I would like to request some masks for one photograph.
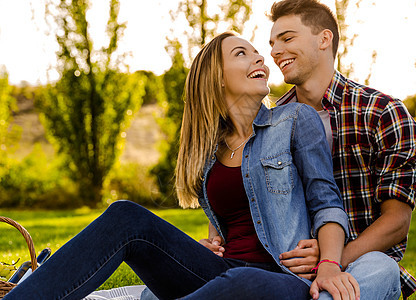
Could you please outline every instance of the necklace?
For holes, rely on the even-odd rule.
[[[235,151],[236,151],[241,147],[252,137],[253,133],[253,131],[237,148],[233,149],[231,149],[227,142],[225,138],[224,139],[226,145],[228,149],[232,152],[230,156],[230,160],[231,159],[234,157]]]

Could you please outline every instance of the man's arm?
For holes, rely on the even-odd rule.
[[[350,263],[354,261],[362,255],[371,251],[382,251],[382,253],[405,239],[409,229],[412,212],[412,208],[406,203],[392,199],[383,202],[381,205],[381,216],[358,236],[355,240],[350,242],[345,246],[342,257],[342,265],[346,267]]]
[[[385,201],[381,205],[381,216],[365,230],[353,241],[349,242],[344,248],[341,261],[341,265],[345,267],[363,254],[373,251],[385,251],[403,240],[406,236],[408,232],[410,224],[412,211],[411,207],[406,203],[394,199]],[[291,251],[282,253],[281,260],[282,264],[289,268],[292,272],[296,273],[300,276],[309,279],[314,278],[314,274],[310,272],[311,268],[319,261],[319,248],[316,240],[302,240],[298,243],[298,247]]]

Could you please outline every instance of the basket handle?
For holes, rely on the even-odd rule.
[[[31,260],[32,267],[31,265],[32,271],[34,271],[37,267],[37,263],[36,254],[34,246],[33,241],[28,231],[22,226],[15,221],[7,217],[1,216],[0,217],[0,222],[4,222],[18,229],[25,239],[29,249]]]

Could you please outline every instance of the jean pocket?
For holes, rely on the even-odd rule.
[[[281,154],[261,159],[261,163],[263,167],[265,173],[266,183],[268,191],[273,193],[280,194],[288,194],[293,188],[292,163],[292,157],[290,153],[283,153]]]

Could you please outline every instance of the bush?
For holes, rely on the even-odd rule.
[[[64,209],[73,208],[81,206],[81,202],[76,195],[76,184],[69,179],[61,162],[57,158],[50,161],[42,149],[40,145],[35,145],[34,150],[26,157],[21,161],[9,159],[2,169],[2,175],[0,181],[0,206],[4,208],[33,208]]]
[[[135,163],[118,164],[111,170],[104,184],[104,189],[103,193],[105,201],[108,204],[120,199],[130,200],[146,207],[169,207],[163,201],[154,177],[149,172],[148,168]]]

